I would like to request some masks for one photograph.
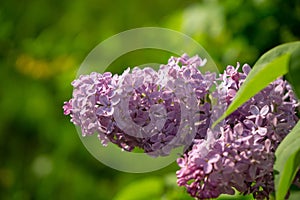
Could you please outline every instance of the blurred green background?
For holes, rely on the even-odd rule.
[[[131,174],[117,171],[103,165],[91,156],[82,144],[73,125],[69,121],[69,117],[63,116],[62,108],[63,102],[71,98],[72,90],[70,83],[76,76],[76,71],[87,54],[100,42],[117,33],[134,28],[148,26],[165,27],[185,33],[199,42],[209,53],[222,70],[227,64],[235,65],[237,61],[253,64],[262,53],[279,44],[300,39],[300,1],[270,0],[249,0],[239,1],[225,0],[221,1],[211,0],[204,1],[188,0],[179,1],[167,0],[140,1],[136,0],[129,1],[63,0],[5,0],[0,2],[0,112],[0,194],[0,199],[102,199],[106,200],[147,199],[191,199],[182,188],[177,187],[175,171],[179,168],[175,163],[161,170],[145,174]],[[131,52],[113,63],[112,71],[120,73],[122,68],[135,65],[153,58],[165,63],[169,55],[153,51]]]

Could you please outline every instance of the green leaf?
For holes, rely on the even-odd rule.
[[[237,192],[233,195],[229,195],[225,194],[220,195],[216,200],[254,200],[254,198],[252,194],[247,195],[243,195],[236,191]]]
[[[162,194],[164,189],[164,181],[160,178],[153,177],[149,177],[144,179],[138,180],[130,184],[120,191],[114,199],[115,200],[142,200],[140,199],[147,200],[156,200],[161,199]]]
[[[289,200],[299,200],[300,198],[300,191],[297,187],[297,190],[291,190],[290,193]]]
[[[300,45],[298,45],[298,47],[292,52],[289,64],[289,72],[287,75],[288,81],[293,85],[293,89],[299,99],[300,95],[300,81],[299,77],[300,71]]]
[[[260,58],[253,67],[253,68],[250,72],[245,81],[237,93],[235,98],[228,108],[219,119],[214,122],[213,127],[219,123],[220,121],[224,119],[233,112],[244,103],[260,91],[266,87],[269,83],[273,81],[277,78],[284,75],[288,72],[289,68],[288,65],[298,59],[294,58],[291,62],[290,57],[292,53],[296,51],[300,46],[300,42],[293,42],[291,43],[287,43],[276,47],[272,49],[266,53],[262,56]]]
[[[281,143],[278,147],[275,153],[276,159],[274,165],[274,169],[275,173],[274,174],[275,192],[276,199],[280,200],[284,198],[287,193],[290,186],[300,166],[300,120],[293,129]]]
[[[270,62],[266,64],[262,64],[256,65],[253,68],[250,72],[242,86],[240,88],[235,97],[235,98],[228,108],[224,113],[214,124],[214,126],[224,119],[242,105],[248,100],[260,91],[266,87],[269,83],[273,81],[277,78],[287,73],[288,69],[287,70],[287,65],[289,58],[289,54],[284,54]]]

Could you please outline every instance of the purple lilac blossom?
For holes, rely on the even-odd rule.
[[[150,155],[155,156],[161,155],[164,156],[168,155],[173,148],[181,146],[189,146],[194,138],[204,138],[208,127],[210,123],[210,111],[211,107],[208,100],[209,91],[213,85],[216,78],[215,73],[210,73],[202,74],[198,68],[206,64],[206,60],[196,56],[190,58],[185,54],[180,57],[171,57],[166,65],[162,65],[158,71],[148,68],[141,69],[136,67],[130,71],[130,69],[125,70],[120,76],[107,73],[101,74],[94,72],[89,75],[82,75],[77,79],[72,82],[74,88],[73,93],[73,98],[63,105],[64,115],[71,115],[71,122],[81,127],[82,136],[87,136],[96,133],[102,144],[107,145],[110,141],[127,151],[131,151],[136,148],[140,148]]]
[[[294,126],[298,119],[294,113],[298,104],[290,85],[280,77],[229,116],[217,129],[209,129],[210,125],[231,102],[251,69],[248,65],[243,65],[243,73],[238,72],[238,67],[228,66],[224,73],[217,79],[214,73],[201,73],[198,68],[204,65],[206,61],[196,56],[190,58],[185,54],[180,57],[171,57],[166,65],[162,65],[157,72],[150,68],[127,70],[120,76],[107,73],[101,74],[94,72],[89,75],[83,75],[71,83],[74,87],[73,98],[66,102],[63,107],[65,115],[70,115],[72,122],[80,127],[83,136],[96,134],[103,145],[114,143],[124,150],[129,151],[139,148],[150,155],[155,156],[164,156],[169,154],[171,149],[180,146],[185,146],[186,152],[183,157],[178,159],[178,164],[181,168],[177,173],[178,185],[186,187],[191,196],[201,199],[205,199],[217,197],[221,194],[233,194],[235,189],[244,194],[252,193],[256,199],[268,198],[270,193],[274,192],[273,173],[274,153],[278,145]],[[216,92],[210,93],[212,86],[217,86]],[[213,98],[221,106],[213,105]]]
[[[289,84],[280,77],[263,90],[253,97],[225,119],[225,121],[218,134],[208,129],[206,138],[196,139],[191,150],[185,153],[182,157],[177,160],[180,170],[177,171],[178,185],[186,187],[187,191],[190,195],[199,199],[206,199],[215,198],[222,194],[235,194],[234,189],[243,194],[248,194],[252,193],[255,199],[269,199],[269,195],[274,191],[273,172],[274,154],[278,145],[294,126],[298,120],[296,113],[296,109],[299,104]],[[242,69],[242,73],[238,72],[239,64],[236,68],[232,66],[228,66],[224,73],[220,75],[221,82],[213,95],[219,97],[220,103],[230,104],[251,69],[249,65],[244,65]]]

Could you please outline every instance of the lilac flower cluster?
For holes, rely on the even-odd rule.
[[[206,199],[215,198],[222,194],[235,194],[234,188],[243,194],[253,194],[255,199],[268,199],[270,193],[274,192],[273,172],[274,154],[277,147],[282,140],[289,132],[297,122],[296,111],[298,104],[290,85],[280,78],[273,82],[230,115],[226,119],[220,130],[212,130],[208,129],[206,138],[196,139],[191,150],[185,153],[182,157],[177,160],[180,170],[177,171],[178,183],[179,186],[185,186],[190,195],[199,199]],[[232,66],[228,66],[224,73],[219,78],[221,82],[213,95],[218,96],[220,103],[229,105],[251,69],[247,64],[242,67],[243,72],[238,72],[239,64],[236,68]]]
[[[185,187],[190,195],[199,199],[217,198],[220,194],[234,194],[236,190],[244,194],[252,193],[256,199],[268,199],[270,193],[274,192],[273,173],[274,153],[279,144],[295,125],[298,120],[296,116],[296,110],[299,104],[289,84],[281,78],[277,79],[235,111],[214,129],[210,128],[213,121],[219,117],[232,101],[251,69],[247,64],[242,67],[242,72],[238,72],[239,67],[228,66],[224,73],[217,78],[215,73],[201,73],[199,67],[205,65],[206,61],[196,56],[190,58],[185,54],[180,57],[171,57],[166,65],[161,65],[158,71],[148,68],[141,69],[137,67],[125,70],[122,75],[113,75],[107,72],[103,74],[94,72],[89,75],[82,75],[72,82],[73,89],[73,98],[63,104],[64,114],[71,116],[71,122],[80,127],[83,136],[97,134],[99,139],[104,146],[110,142],[127,151],[132,151],[137,148],[152,156],[168,156],[171,150],[177,147],[184,147],[183,156],[177,160],[180,170],[177,171],[178,185]]]
[[[188,147],[194,138],[204,138],[210,123],[210,105],[207,100],[210,90],[213,85],[216,78],[216,74],[210,73],[202,74],[197,67],[205,66],[206,61],[196,56],[190,58],[185,54],[180,57],[171,57],[166,65],[162,65],[157,72],[151,68],[147,68],[141,69],[137,67],[132,70],[128,69],[120,76],[107,73],[101,74],[94,72],[89,75],[82,75],[77,79],[72,82],[74,88],[73,93],[73,98],[63,105],[65,115],[71,115],[71,121],[76,125],[80,126],[83,136],[85,136],[97,133],[102,144],[107,145],[110,141],[128,152],[138,148],[151,155],[156,156],[160,155],[164,156],[168,155],[173,148],[181,146]]]

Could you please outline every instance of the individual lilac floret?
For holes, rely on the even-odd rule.
[[[222,194],[234,194],[234,189],[244,194],[253,194],[255,199],[269,199],[269,195],[274,191],[273,173],[274,155],[276,149],[279,144],[295,125],[298,119],[296,116],[296,110],[298,103],[290,86],[287,82],[280,78],[273,82],[263,90],[239,108],[227,118],[218,133],[213,133],[217,130],[208,130],[207,137],[199,140],[195,140],[192,149],[177,160],[178,164],[181,168],[177,173],[178,181],[178,185],[186,187],[191,196],[201,199],[215,198]],[[243,73],[238,72],[238,67],[228,66],[224,74],[220,76],[221,82],[213,96],[219,96],[220,102],[229,105],[232,101],[251,68],[247,65],[243,65]]]

